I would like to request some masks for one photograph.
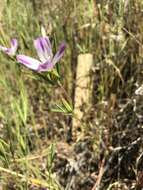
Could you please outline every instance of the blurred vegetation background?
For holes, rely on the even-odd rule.
[[[20,53],[34,56],[33,39],[41,35],[41,25],[45,28],[47,34],[51,39],[54,51],[57,49],[58,45],[61,41],[66,41],[67,45],[65,54],[59,65],[61,76],[61,82],[72,100],[74,106],[77,61],[80,54],[90,53],[93,57],[93,63],[90,74],[92,87],[91,96],[91,103],[87,103],[82,106],[83,117],[80,121],[80,125],[78,129],[78,138],[74,140],[72,132],[72,116],[60,113],[56,113],[51,111],[55,103],[61,103],[61,95],[65,96],[60,88],[56,84],[52,85],[42,80],[37,78],[35,74],[0,52],[0,188],[6,190],[14,189],[19,190],[33,189],[41,190],[45,189],[56,190],[98,190],[118,190],[135,189],[139,186],[138,175],[139,171],[142,172],[143,168],[138,165],[137,161],[142,151],[143,119],[143,83],[143,0],[58,0],[0,0],[0,44],[8,46],[11,38],[17,38],[20,44],[19,51]]]

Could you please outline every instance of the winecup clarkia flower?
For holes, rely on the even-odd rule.
[[[40,37],[35,40],[34,41],[34,47],[36,48],[37,54],[39,58],[39,60],[25,55],[17,55],[17,58],[18,62],[22,63],[22,64],[31,69],[39,72],[50,71],[61,58],[63,56],[65,48],[65,43],[62,43],[59,47],[58,51],[57,52],[54,57],[53,54],[51,44],[49,39],[48,36],[44,36],[46,37]]]
[[[5,47],[0,45],[0,50],[9,55],[10,56],[14,56],[16,53],[18,47],[18,43],[17,39],[12,39],[10,45],[11,43],[11,47],[9,48]]]

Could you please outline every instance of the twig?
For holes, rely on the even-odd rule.
[[[104,167],[105,159],[103,159],[101,163],[100,169],[99,172],[96,183],[95,184],[91,190],[98,190],[100,185],[101,181],[104,171]]]
[[[136,42],[143,48],[142,42],[141,42],[129,31],[124,27],[122,29],[127,33],[134,39],[135,39]]]

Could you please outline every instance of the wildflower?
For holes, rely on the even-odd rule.
[[[18,43],[17,39],[12,39],[11,42],[11,47],[9,48],[5,47],[0,45],[0,50],[4,52],[10,56],[14,56],[16,53],[18,47]]]
[[[63,55],[65,48],[65,43],[62,43],[59,47],[58,51],[57,52],[54,57],[53,54],[51,44],[49,39],[48,36],[44,36],[46,37],[40,37],[35,40],[34,41],[34,45],[37,52],[37,54],[39,58],[39,60],[25,55],[17,55],[17,58],[18,62],[22,63],[22,64],[31,69],[40,72],[48,71],[52,69],[58,61],[60,60]]]

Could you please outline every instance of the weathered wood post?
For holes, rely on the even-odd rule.
[[[73,138],[77,139],[78,137],[78,128],[80,128],[82,132],[82,123],[81,121],[83,116],[84,109],[82,112],[82,108],[84,104],[85,106],[85,107],[91,103],[90,98],[91,100],[91,87],[92,87],[90,75],[90,71],[92,66],[93,60],[93,55],[88,53],[84,54],[80,54],[78,57],[78,60],[76,77],[76,81],[75,96],[75,103],[74,108],[75,118],[73,118],[73,127],[72,125],[73,133]]]

